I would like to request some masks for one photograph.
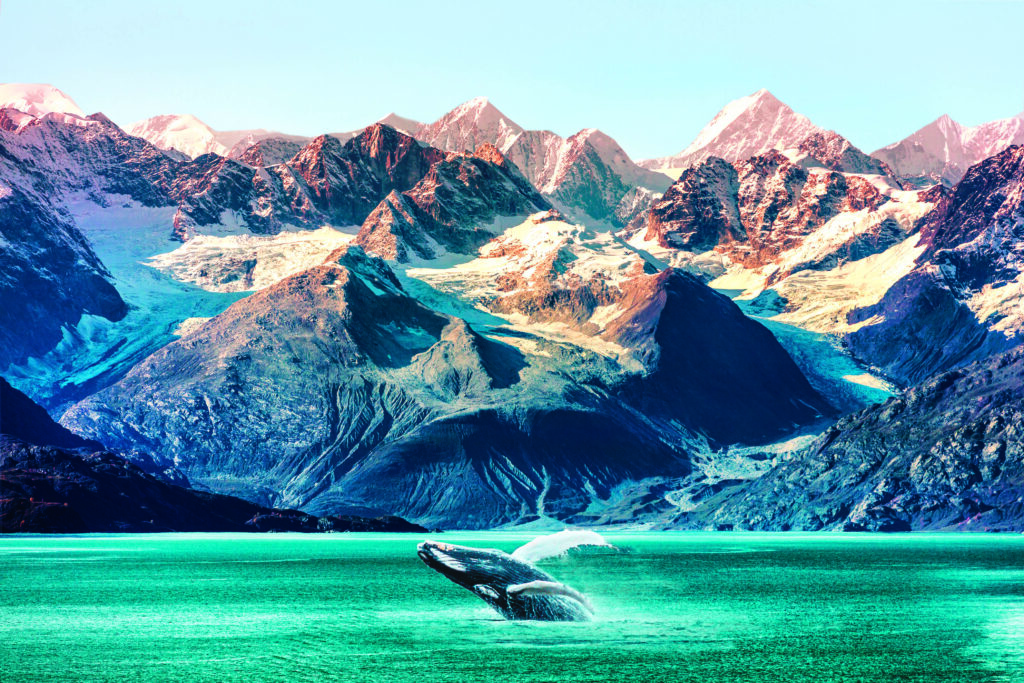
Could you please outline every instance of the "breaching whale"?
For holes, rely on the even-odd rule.
[[[551,576],[532,565],[532,561],[563,552],[570,547],[583,544],[608,545],[598,534],[591,532],[562,532],[530,542],[511,554],[495,549],[481,549],[427,540],[418,545],[418,554],[425,564],[476,595],[509,620],[584,621],[591,619],[593,609],[585,595],[557,581]]]

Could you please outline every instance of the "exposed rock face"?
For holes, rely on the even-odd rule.
[[[227,156],[235,158],[250,166],[258,167],[273,166],[290,160],[301,150],[308,141],[301,139],[297,139],[281,137],[273,137],[260,140],[253,144],[243,146],[245,141],[236,145],[228,152]]]
[[[744,315],[732,301],[709,288],[693,275],[670,268],[655,275],[642,275],[626,283],[618,307],[623,311],[605,330],[604,337],[635,349],[649,372],[626,383],[623,389],[631,402],[645,414],[675,419],[719,443],[760,442],[777,437],[790,430],[792,424],[809,424],[831,411],[768,330]]]
[[[392,192],[364,221],[355,243],[382,257],[406,261],[412,256],[430,259],[446,251],[469,254],[496,235],[495,223],[515,224],[524,216],[551,208],[515,167],[492,145],[482,145],[474,155],[450,154],[430,167],[422,179],[404,193]]]
[[[748,486],[710,498],[700,508],[676,520],[682,526],[711,526],[724,524],[739,528],[771,530],[818,530],[829,529],[899,531],[920,530],[1024,530],[1024,346],[967,367],[939,375],[889,401],[844,418],[809,446]]]
[[[344,144],[330,136],[321,136],[315,139],[287,164],[306,184],[312,203],[333,222],[340,225],[357,225],[363,222],[376,205],[394,190],[401,192],[410,189],[425,176],[433,164],[443,159],[445,155],[438,150],[423,145],[414,139],[382,124],[374,124]]]
[[[432,124],[418,127],[415,137],[441,149],[458,152],[475,152],[481,145],[489,144],[514,163],[541,194],[575,220],[586,222],[604,222],[616,227],[624,226],[649,204],[654,195],[664,192],[671,182],[667,176],[644,169],[634,163],[614,140],[596,129],[585,129],[566,139],[548,131],[526,131],[510,120],[484,98],[478,98],[456,108]]]
[[[111,320],[122,319],[128,308],[108,279],[109,274],[84,237],[67,218],[16,187],[8,186],[0,181],[0,327],[0,368],[23,362],[29,357],[44,354],[60,342],[65,326],[75,326],[85,314],[102,316]]]
[[[268,509],[233,497],[187,490],[188,480],[172,468],[161,471],[147,454],[136,452],[118,454],[104,450],[99,443],[80,438],[51,420],[46,411],[0,378],[0,533],[48,533],[180,531],[426,531],[399,518],[353,516],[319,518],[293,510]]]
[[[717,248],[737,262],[754,267],[776,262],[779,255],[796,247],[829,221],[841,214],[876,209],[889,200],[875,186],[858,176],[823,169],[807,170],[775,150],[735,164],[714,157],[685,172],[633,227],[644,230],[643,237],[664,247],[702,253]],[[845,242],[834,245],[838,250],[852,246]],[[787,271],[780,271],[775,277],[781,277]],[[889,244],[878,244],[879,251]],[[878,229],[883,230],[880,218]]]
[[[174,227],[178,239],[188,239],[203,225],[220,225],[226,212],[255,233],[274,234],[284,225],[317,226],[330,221],[337,225],[358,225],[391,190],[405,191],[415,185],[444,154],[382,124],[371,126],[344,144],[327,135],[313,140],[286,163],[262,168],[214,154],[204,154],[186,162],[162,152],[138,137],[131,137],[100,114],[85,119],[51,114],[19,125],[15,131],[0,133],[0,170],[4,178],[56,204],[80,193],[101,206],[108,204],[110,195],[126,195],[146,206],[179,206]]]
[[[712,158],[695,168],[686,170],[658,202],[654,204],[644,218],[647,240],[657,240],[662,246],[704,252],[722,242],[726,243],[743,239],[745,234],[739,215],[737,195],[739,187],[737,170],[729,163],[718,158]]]
[[[799,143],[798,152],[805,155],[814,163],[836,171],[863,174],[874,174],[896,178],[896,173],[884,162],[866,154],[854,146],[846,139],[832,131],[821,131],[812,134]]]
[[[585,129],[565,140],[549,131],[525,131],[511,140],[503,150],[504,154],[520,168],[536,188],[572,218],[582,221],[603,221],[617,227],[624,226],[640,211],[646,208],[655,195],[664,192],[671,183],[669,177],[638,167],[614,140],[596,129]]]
[[[971,127],[965,127],[945,115],[904,139],[876,151],[873,156],[884,161],[898,173],[920,187],[938,183],[953,186],[962,179],[970,167],[1001,152],[1010,146],[1024,144],[1024,113],[1015,117],[990,122]]]
[[[926,247],[915,269],[892,287],[878,304],[850,313],[854,320],[872,321],[847,337],[852,350],[901,382],[912,383],[939,371],[978,359],[1018,344],[1022,333],[1021,290],[1024,256],[1019,247],[1024,236],[1024,147],[1012,147],[972,168],[948,197],[944,197],[922,225],[922,239]]]

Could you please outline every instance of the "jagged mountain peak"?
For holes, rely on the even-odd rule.
[[[734,100],[723,107],[687,148],[677,155],[639,162],[641,166],[654,170],[685,169],[700,163],[713,155],[731,162],[739,161],[775,148],[790,148],[796,146],[811,134],[823,131],[804,116],[796,112],[766,89],[762,89],[750,95]]]
[[[84,117],[84,113],[72,99],[62,91],[52,85],[46,84],[16,83],[0,84],[0,108],[10,107],[30,115],[39,117],[49,113],[64,113]]]
[[[477,97],[456,107],[431,124],[424,126],[418,132],[418,138],[435,147],[449,151],[473,152],[479,144],[490,142],[500,149],[504,149],[524,129],[510,119],[485,97]]]

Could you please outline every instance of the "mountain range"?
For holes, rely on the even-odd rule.
[[[402,517],[427,526],[477,528],[534,523],[643,523],[676,527],[900,529],[1024,527],[1012,495],[1021,486],[1010,421],[1019,399],[1016,349],[1024,342],[1024,159],[1013,120],[967,130],[948,123],[868,156],[836,132],[819,128],[764,90],[728,104],[680,155],[636,163],[608,135],[590,127],[569,137],[521,128],[485,98],[471,100],[427,125],[392,114],[360,131],[305,137],[260,130],[217,132],[191,116],[159,116],[123,129],[101,114],[86,115],[55,87],[0,85],[0,341],[0,373],[79,437],[107,447],[103,468],[130,456],[159,472],[177,471],[193,490],[243,498],[269,516],[274,507],[325,520],[358,511]],[[65,443],[9,447],[17,467],[63,468]],[[971,442],[950,467],[970,469],[968,486],[916,462],[942,457],[949,439]],[[862,435],[885,432],[917,460],[882,466],[879,442]],[[957,413],[959,402],[981,398],[986,408]],[[214,514],[187,495],[173,505]],[[954,132],[964,153],[946,154]]]

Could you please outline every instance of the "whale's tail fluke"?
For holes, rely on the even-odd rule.
[[[585,530],[565,530],[552,534],[539,537],[518,548],[511,554],[513,558],[524,562],[533,563],[551,557],[562,555],[572,548],[589,545],[594,546],[614,547],[599,534],[593,531]]]

